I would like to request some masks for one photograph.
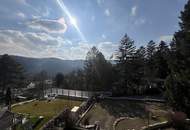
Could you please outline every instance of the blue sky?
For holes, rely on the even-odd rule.
[[[32,57],[55,57],[65,59],[84,59],[88,50],[93,46],[96,46],[105,56],[108,59],[117,49],[122,36],[126,33],[134,40],[137,47],[144,45],[151,40],[158,42],[161,40],[170,41],[174,32],[176,32],[179,28],[178,24],[179,20],[180,11],[182,11],[187,0],[1,0],[0,5],[0,54],[6,53],[16,55]]]

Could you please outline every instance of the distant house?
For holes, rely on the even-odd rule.
[[[0,112],[0,130],[7,130],[11,129],[11,128],[13,125],[14,113],[11,112],[7,110],[4,110]]]
[[[54,84],[53,83],[53,80],[47,79],[49,80],[45,80],[45,84],[50,85]]]
[[[23,101],[27,99],[27,97],[21,96],[20,96],[15,97],[18,99],[16,100]]]
[[[26,88],[21,89],[24,91],[35,88],[36,84],[36,83],[30,82],[26,87]]]
[[[52,88],[53,84],[53,80],[49,79],[45,80],[45,87],[48,88]]]
[[[35,88],[36,84],[35,86],[35,83],[31,82],[28,86],[27,84],[27,89],[30,89]]]
[[[29,84],[27,86],[24,90],[34,89],[34,88],[40,84],[40,82],[38,81],[34,82],[32,82]],[[45,80],[44,83],[47,88],[50,87],[52,87],[53,81],[51,80]]]

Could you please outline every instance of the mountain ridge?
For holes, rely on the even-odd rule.
[[[50,75],[54,76],[56,73],[60,72],[64,74],[66,74],[79,69],[83,69],[84,64],[84,60],[65,60],[57,58],[51,58],[53,57],[47,58],[38,58],[28,57],[12,55],[8,55],[12,58],[17,62],[23,66],[25,73],[31,75],[36,74],[42,71],[45,71]]]

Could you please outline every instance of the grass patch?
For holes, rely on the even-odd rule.
[[[32,117],[28,120],[33,124],[35,124],[39,118],[40,117],[35,116],[33,117]]]
[[[36,128],[36,130],[37,130],[53,117],[62,111],[66,108],[68,108],[70,109],[75,106],[79,106],[81,103],[81,101],[72,100],[60,99],[56,99],[49,102],[47,100],[41,101],[36,101],[32,102],[17,106],[14,106],[12,109],[12,111],[16,113],[20,113],[32,116],[44,116],[44,118],[39,124]],[[31,119],[31,121],[35,121],[35,119]]]
[[[35,127],[35,129],[33,130],[38,130],[47,122],[52,118],[46,117]]]

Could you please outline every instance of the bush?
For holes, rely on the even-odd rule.
[[[190,93],[189,95],[190,91],[190,83],[185,78],[180,75],[173,75],[175,76],[169,75],[171,76],[168,76],[165,82],[166,92],[165,90],[165,95],[169,102],[173,107],[176,111],[181,111],[186,113],[189,118],[190,116]]]
[[[177,130],[189,130],[189,129],[186,123],[187,115],[185,113],[181,112],[174,112],[170,113],[170,119],[169,120],[174,128]]]

